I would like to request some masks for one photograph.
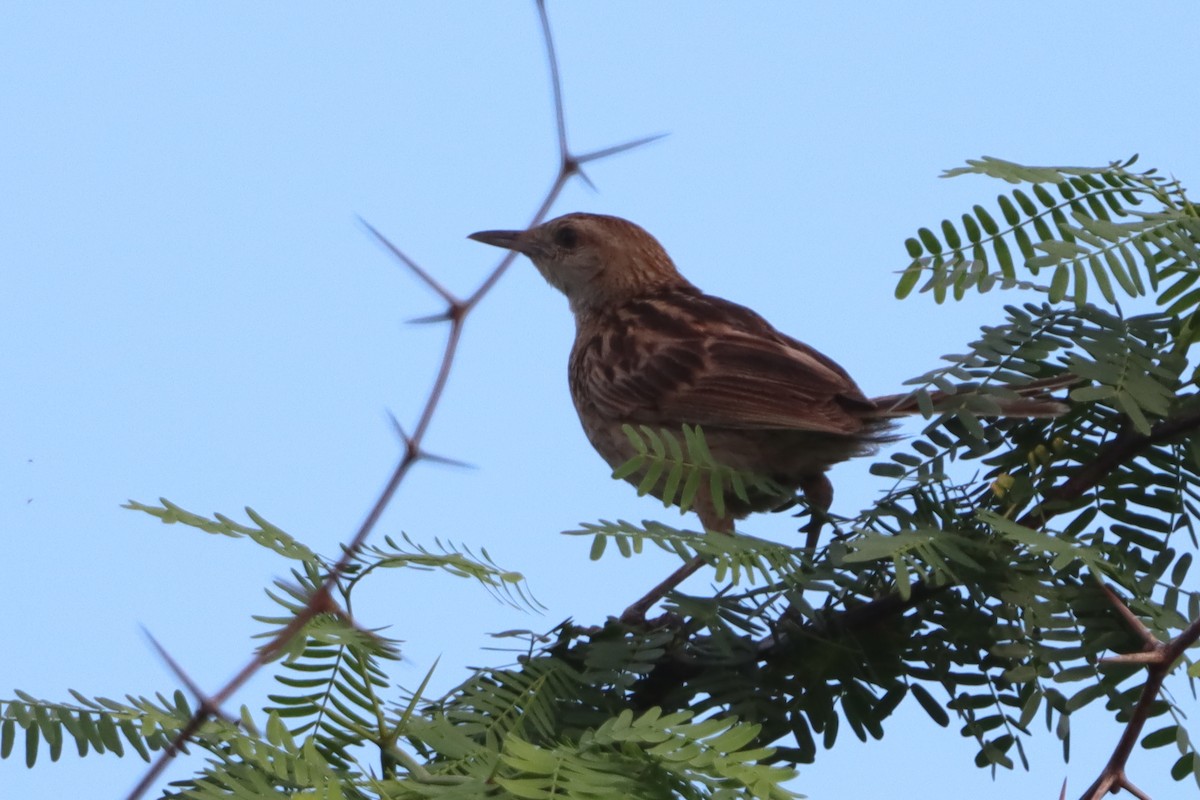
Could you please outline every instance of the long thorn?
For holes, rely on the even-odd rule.
[[[410,438],[397,418],[389,409],[387,414],[393,426],[393,428],[402,442],[407,446],[410,442]]]
[[[421,455],[423,460],[428,462],[469,469],[477,469],[476,465],[463,461],[444,456],[442,456],[423,451]]]
[[[451,310],[447,310],[434,314],[405,320],[407,324],[417,325],[432,324],[450,321],[454,318]]]
[[[207,707],[212,714],[222,716],[220,709],[214,707],[207,696],[154,636],[143,626],[142,631],[164,662],[196,700],[198,705]]]
[[[427,272],[362,217],[358,216],[358,220],[379,242],[412,271],[428,286],[432,289],[451,305],[459,305],[459,300]]]
[[[582,164],[601,159],[639,147],[666,137],[667,133],[661,133],[644,137],[574,157],[575,162]]]

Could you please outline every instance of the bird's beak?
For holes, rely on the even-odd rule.
[[[533,249],[532,237],[528,236],[529,231],[517,230],[489,230],[470,234],[467,238],[491,245],[515,251],[529,256]]]

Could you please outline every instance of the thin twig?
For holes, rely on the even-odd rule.
[[[1138,455],[1149,446],[1183,436],[1200,428],[1200,408],[1193,408],[1177,415],[1166,418],[1153,425],[1149,434],[1138,434],[1129,429],[1123,431],[1091,459],[1080,467],[1072,477],[1045,493],[1043,501],[1019,520],[1019,524],[1036,530],[1041,528],[1053,517],[1071,507],[1071,502],[1078,499],[1097,485],[1117,467]]]
[[[366,220],[359,216],[358,220],[365,228],[399,260],[440,296],[451,307],[459,305],[460,301],[427,272],[388,239]]]
[[[1146,664],[1147,678],[1129,720],[1108,761],[1098,777],[1082,796],[1080,800],[1099,800],[1106,795],[1123,789],[1141,800],[1151,799],[1130,781],[1126,773],[1126,766],[1166,678],[1184,652],[1200,638],[1200,619],[1193,621],[1184,631],[1166,643],[1158,641],[1112,589],[1102,584],[1106,595],[1128,627],[1143,640],[1143,650],[1136,661]],[[1121,659],[1106,659],[1111,663]]]

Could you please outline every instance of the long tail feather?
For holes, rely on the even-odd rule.
[[[975,386],[965,386],[954,392],[935,391],[928,394],[936,412],[959,406],[972,396],[985,397],[996,410],[981,412],[982,416],[1037,418],[1054,418],[1069,412],[1068,404],[1052,397],[1049,393],[1081,382],[1077,376],[1065,374],[1016,386],[991,386],[985,393]],[[876,409],[875,415],[885,418],[909,416],[922,413],[915,392],[910,392],[870,398]]]

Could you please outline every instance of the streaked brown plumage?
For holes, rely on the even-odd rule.
[[[718,462],[772,479],[790,491],[803,490],[818,519],[833,497],[825,471],[834,464],[867,453],[889,438],[892,417],[916,412],[915,403],[897,407],[893,396],[887,406],[867,398],[842,367],[812,348],[778,331],[751,309],[702,293],[681,275],[661,245],[641,227],[616,217],[574,212],[525,231],[483,231],[469,238],[528,255],[546,280],[566,294],[577,325],[569,366],[570,389],[581,423],[592,445],[611,466],[618,467],[636,454],[621,428],[626,423],[679,430],[684,423],[701,425],[709,448]],[[732,531],[732,519],[780,505],[778,495],[752,495],[748,504],[726,495],[727,518],[717,517],[712,501],[701,492],[696,508],[706,529]],[[1027,399],[1011,412],[1028,417],[1061,414],[1061,403]],[[809,546],[814,546],[819,522],[809,528]]]

